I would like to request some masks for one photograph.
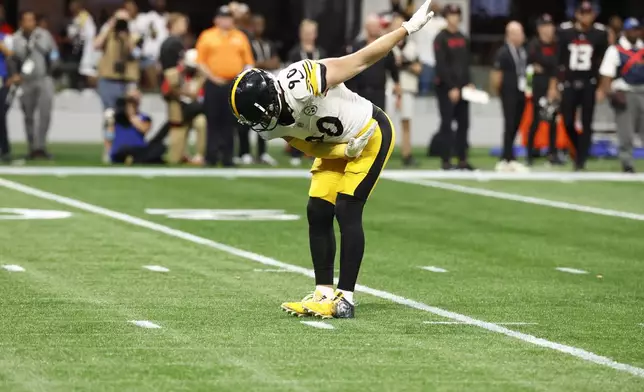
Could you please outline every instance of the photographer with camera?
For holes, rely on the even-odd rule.
[[[124,97],[118,98],[115,102],[115,109],[107,111],[108,123],[113,126],[114,132],[114,137],[111,145],[110,156],[112,163],[128,164],[147,164],[164,163],[162,158],[165,151],[165,147],[161,141],[155,141],[147,142],[145,136],[150,130],[152,126],[151,117],[139,111],[141,96],[140,92],[137,88],[131,87]]]
[[[58,59],[58,51],[54,39],[48,31],[38,27],[35,13],[31,11],[24,11],[20,17],[21,28],[13,35],[14,57],[18,63],[18,67],[20,71],[21,89],[22,93],[20,99],[24,114],[25,128],[29,146],[29,159],[51,159],[46,148],[46,138],[50,125],[54,94],[54,83],[51,76],[54,64]],[[37,123],[35,118],[37,111],[39,118]]]
[[[130,84],[136,84],[140,76],[139,63],[141,39],[139,35],[131,32],[129,28],[130,14],[124,10],[119,10],[107,23],[96,38],[94,43],[95,49],[101,50],[103,54],[98,66],[98,74],[99,78],[97,90],[102,102],[105,113],[109,113],[110,109],[115,109],[116,101],[120,98],[124,97]],[[113,130],[105,126],[105,148],[104,161],[108,161],[111,148],[111,143],[114,136]]]
[[[207,123],[203,105],[205,76],[199,72],[197,60],[198,55],[196,49],[186,51],[182,64],[166,70],[164,74],[164,81],[162,85],[162,92],[168,104],[168,120],[170,124],[170,134],[168,163],[175,164],[182,162],[186,148],[186,142],[189,130],[194,129],[197,134],[197,154],[188,162],[199,166],[204,165],[204,157],[206,146],[206,139]]]

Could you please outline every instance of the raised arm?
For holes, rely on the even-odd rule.
[[[408,22],[403,23],[403,26],[381,37],[369,45],[354,53],[338,58],[330,58],[320,61],[326,68],[326,86],[332,87],[343,83],[352,78],[380,60],[388,54],[396,45],[401,40],[407,35],[410,35],[420,30],[432,17],[434,13],[430,10],[431,0],[426,0],[424,4],[419,9]]]

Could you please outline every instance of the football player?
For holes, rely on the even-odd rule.
[[[591,146],[592,136],[592,123],[596,100],[599,73],[599,69],[604,54],[608,46],[608,34],[604,24],[594,23],[597,16],[590,1],[583,1],[576,10],[575,17],[575,22],[566,22],[561,25],[557,34],[558,48],[558,60],[560,71],[559,78],[551,78],[549,97],[552,101],[558,94],[557,90],[558,84],[562,84],[561,110],[567,134],[574,149],[575,156],[575,170],[584,170]],[[578,134],[575,127],[576,113],[581,106],[581,113],[582,133]]]
[[[230,107],[240,122],[249,126],[267,140],[283,138],[294,147],[316,158],[311,170],[312,174],[307,210],[311,254],[315,273],[316,287],[314,292],[301,301],[282,304],[282,309],[297,316],[313,315],[324,318],[354,318],[353,295],[366,244],[362,224],[363,208],[392,152],[395,138],[393,127],[389,118],[382,110],[345,87],[344,83],[384,57],[404,38],[420,30],[434,16],[430,9],[431,0],[427,0],[413,16],[399,28],[383,36],[357,52],[340,58],[329,58],[317,61],[305,60],[292,64],[276,77],[262,70],[250,69],[238,75],[233,84],[230,97]],[[340,255],[340,275],[337,290],[333,290],[333,279],[335,252],[334,217],[338,222],[341,234]]]

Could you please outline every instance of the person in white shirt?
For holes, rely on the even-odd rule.
[[[432,8],[434,16],[421,31],[412,37],[418,51],[419,57],[422,67],[422,72],[419,78],[419,95],[428,95],[433,89],[435,74],[435,69],[436,61],[434,47],[434,40],[438,33],[447,26],[447,22],[441,13],[441,7],[437,4],[433,3]]]
[[[166,0],[149,0],[153,10],[146,13],[139,13],[135,1],[131,0],[126,0],[124,7],[131,13],[133,24],[132,29],[142,37],[142,41],[141,45],[142,55],[140,63],[140,67],[143,72],[144,80],[148,88],[155,89],[158,87],[159,75],[160,70],[159,63],[160,47],[169,34],[167,27],[168,19],[168,15],[166,11]]]
[[[393,50],[396,62],[400,70],[399,77],[400,88],[402,92],[397,101],[397,108],[400,114],[402,125],[402,137],[401,150],[403,165],[407,167],[417,166],[417,163],[413,157],[412,153],[411,132],[411,120],[414,114],[414,107],[419,88],[419,76],[422,71],[422,66],[420,61],[416,43],[410,39],[405,39],[398,44]],[[391,26],[393,31],[401,26],[404,21],[404,17],[400,15],[396,15],[393,20]]]
[[[86,85],[93,86],[95,78],[97,77],[97,66],[98,58],[93,43],[96,36],[96,26],[93,18],[89,12],[84,8],[83,0],[70,0],[69,7],[70,12],[73,17],[72,23],[67,26],[67,36],[70,40],[73,46],[73,53],[80,55],[80,62],[78,70],[78,74],[88,79],[85,83],[78,83],[77,88]]]
[[[597,101],[603,101],[609,94],[611,105],[615,111],[618,137],[619,141],[619,155],[623,167],[623,171],[627,173],[634,173],[632,150],[634,134],[639,130],[641,135],[644,135],[643,125],[640,120],[644,117],[644,43],[640,23],[636,18],[629,18],[624,23],[624,32],[616,44],[609,47],[604,56],[599,72],[602,78],[597,94]]]

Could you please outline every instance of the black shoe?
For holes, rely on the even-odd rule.
[[[413,156],[409,155],[411,156],[404,157],[402,158],[402,162],[404,167],[418,167],[419,165],[419,163],[415,160]]]
[[[577,172],[581,172],[586,171],[585,164],[575,163],[574,167],[574,171]]]
[[[556,166],[563,166],[565,163],[562,161],[558,155],[551,155],[550,157],[549,155],[548,161],[551,165]]]
[[[457,170],[466,171],[475,171],[476,169],[470,164],[466,161],[462,161],[461,163],[460,161],[457,167]]]
[[[443,162],[441,166],[441,169],[445,171],[449,171],[457,169],[455,167],[455,166],[448,162]]]
[[[629,164],[623,164],[623,172],[625,173],[629,173],[633,174],[636,173],[636,172],[633,166]]]

